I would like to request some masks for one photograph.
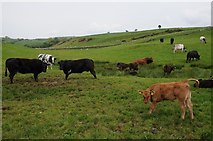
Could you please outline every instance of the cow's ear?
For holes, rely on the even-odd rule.
[[[139,94],[143,94],[144,90],[138,90]]]
[[[150,90],[150,95],[154,95],[155,91],[154,90]]]

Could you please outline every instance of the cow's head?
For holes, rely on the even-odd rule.
[[[146,59],[146,63],[149,64],[153,62],[153,58],[151,57]]]
[[[48,64],[43,62],[42,63],[42,72],[46,72]]]
[[[61,70],[64,70],[64,67],[66,63],[66,60],[62,60],[58,62],[59,66],[60,71]]]
[[[184,52],[187,52],[187,49],[185,47],[183,48]]]
[[[143,95],[144,99],[144,103],[147,104],[150,99],[150,97],[155,93],[151,90],[147,89],[148,90],[141,90],[137,91],[139,92],[139,94]]]
[[[200,60],[200,55],[198,55],[198,60]]]

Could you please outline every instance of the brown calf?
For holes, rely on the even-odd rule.
[[[145,105],[149,100],[152,102],[149,113],[151,114],[154,110],[156,106],[157,103],[164,100],[173,100],[178,99],[180,105],[181,111],[181,118],[184,119],[185,117],[186,105],[189,109],[190,113],[190,118],[193,119],[194,119],[193,110],[191,99],[191,95],[190,86],[188,83],[188,81],[197,81],[195,82],[200,83],[195,79],[188,79],[180,82],[177,82],[159,83],[153,85],[145,90],[139,90],[139,94],[143,94]]]
[[[153,58],[151,57],[144,57],[146,58],[141,58],[133,61],[132,64],[142,65],[147,64],[149,64],[153,62]]]

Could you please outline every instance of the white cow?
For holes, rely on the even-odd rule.
[[[54,65],[56,58],[49,54],[39,54],[38,57],[38,59],[48,64],[48,66],[50,66],[52,70],[52,65],[53,63]]]
[[[174,53],[178,50],[182,50],[182,52],[186,52],[186,49],[183,44],[175,44],[173,49],[173,53]]]
[[[207,44],[206,43],[206,38],[203,36],[200,37],[200,42],[203,43]]]

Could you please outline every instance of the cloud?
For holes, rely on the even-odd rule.
[[[187,25],[200,26],[207,25],[211,25],[211,5],[208,6],[204,8],[205,7],[200,8],[202,7],[195,7],[193,11],[190,9],[185,9],[183,13],[184,13],[183,20]]]

